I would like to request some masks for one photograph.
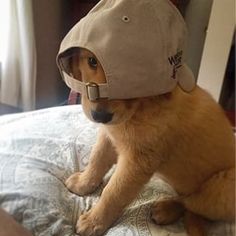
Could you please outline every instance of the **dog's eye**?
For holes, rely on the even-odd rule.
[[[92,69],[96,69],[98,64],[97,60],[93,57],[88,57],[88,64]]]

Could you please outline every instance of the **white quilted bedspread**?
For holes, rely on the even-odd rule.
[[[86,119],[79,105],[46,109],[27,113],[2,116],[0,118],[0,206],[13,215],[16,220],[21,223],[35,235],[46,236],[64,236],[75,235],[74,228],[79,215],[85,210],[89,209],[98,199],[101,192],[102,188],[93,194],[85,197],[79,197],[69,192],[65,187],[64,182],[71,174],[84,168],[87,164],[90,151],[96,137],[97,126]],[[182,236],[186,235],[183,225],[181,220],[175,224],[167,226],[158,226],[152,223],[149,217],[150,207],[153,201],[157,199],[175,194],[169,186],[160,180],[156,179],[152,179],[144,188],[137,198],[124,213],[123,215],[116,223],[106,234],[108,236]],[[234,225],[219,223],[209,224],[209,235],[213,236],[233,236],[235,231]],[[111,173],[106,176],[104,183],[109,179]]]

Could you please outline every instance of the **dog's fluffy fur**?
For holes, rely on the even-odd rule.
[[[109,123],[101,125],[97,141],[92,151],[89,164],[84,172],[73,174],[66,182],[67,187],[73,192],[79,195],[83,195],[93,192],[102,181],[104,176],[113,164],[117,162],[116,170],[105,188],[97,205],[79,218],[77,225],[77,232],[81,235],[100,235],[109,228],[121,214],[123,210],[137,195],[144,184],[148,182],[152,175],[156,174],[171,185],[180,196],[174,199],[167,199],[154,204],[152,210],[151,217],[158,224],[166,224],[171,223],[183,216],[189,235],[194,236],[205,235],[203,224],[204,219],[233,221],[235,216],[235,139],[230,125],[222,110],[207,92],[197,86],[191,93],[185,93],[178,86],[172,93],[153,97],[141,98],[126,100],[111,100],[101,99],[95,102],[88,101],[86,94],[82,96],[82,103],[84,111],[88,118],[92,120],[91,111],[102,111],[113,113],[113,118]],[[73,61],[73,76],[86,82],[92,81],[99,83],[106,82],[105,76],[99,61],[96,69],[90,68],[86,58],[95,56],[88,51],[83,49],[77,59]]]

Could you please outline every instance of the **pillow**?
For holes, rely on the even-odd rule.
[[[45,236],[70,236],[75,235],[75,225],[79,215],[96,203],[103,188],[112,173],[112,169],[108,174],[105,179],[103,186],[94,193],[83,198],[69,192],[64,185],[65,180],[73,173],[83,169],[87,165],[89,154],[96,138],[97,125],[87,120],[83,113],[80,105],[74,105],[47,109],[31,112],[2,116],[0,118],[0,205],[15,218],[15,220],[22,224],[31,231],[34,235]],[[152,223],[149,218],[150,207],[153,201],[157,199],[175,194],[170,186],[158,179],[153,179],[147,184],[134,202],[129,207],[115,225],[105,234],[109,236],[130,235],[157,235],[159,236],[170,235],[182,236],[186,234],[181,220],[175,224],[167,226],[158,226]],[[234,235],[234,226],[228,224],[220,223],[211,225],[212,235]]]

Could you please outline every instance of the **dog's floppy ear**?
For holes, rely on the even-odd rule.
[[[80,48],[76,47],[71,47],[73,48],[70,48],[59,55],[58,60],[60,64],[61,69],[69,75],[74,78],[81,81],[82,80],[81,75],[81,73],[79,69],[79,64]]]

